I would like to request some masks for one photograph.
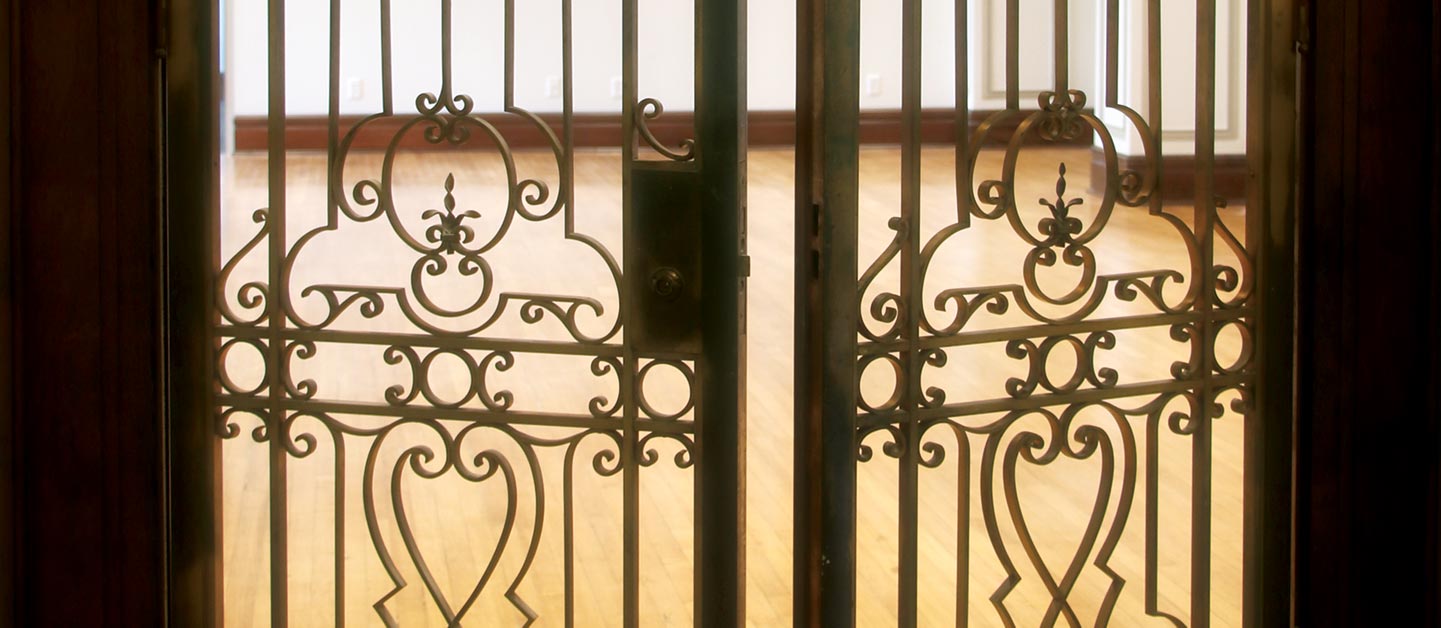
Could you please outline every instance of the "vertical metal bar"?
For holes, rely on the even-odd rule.
[[[285,297],[283,265],[286,257],[286,159],[285,0],[269,0],[269,95],[268,128],[269,207],[268,216],[269,272],[267,372],[269,396],[268,418],[269,469],[270,569],[271,627],[282,628],[288,624],[288,518],[287,453],[281,435],[285,418],[283,374],[285,311],[281,304]]]
[[[561,0],[562,46],[562,139],[564,150],[564,158],[560,168],[561,192],[565,206],[565,232],[567,236],[573,233],[575,208],[574,174],[573,81],[573,46],[572,42],[573,14],[572,0]],[[575,577],[573,529],[574,523],[574,509],[567,508],[564,514],[564,550],[565,608],[564,625],[568,628],[575,628]],[[572,480],[568,475],[565,479],[565,504],[571,505]],[[622,403],[629,403],[622,388]],[[620,285],[623,291],[626,282],[622,281]],[[622,207],[629,207],[628,202]]]
[[[698,400],[697,530],[695,626],[734,628],[745,624],[744,541],[745,513],[745,282],[741,269],[744,252],[746,189],[746,0],[697,0],[696,133],[702,192],[702,276],[704,311],[701,322],[704,351],[696,373],[701,394]]]
[[[1214,264],[1216,201],[1214,190],[1215,112],[1216,0],[1197,0],[1196,71],[1196,127],[1194,150],[1196,167],[1195,226],[1200,245],[1203,272],[1201,276],[1202,292],[1197,304],[1202,314],[1199,337],[1202,346],[1200,400],[1196,429],[1193,435],[1192,464],[1191,624],[1195,628],[1204,628],[1210,624],[1211,599],[1210,584],[1211,558],[1212,478],[1211,474],[1212,432],[1211,401],[1215,391],[1212,381],[1215,370],[1215,328],[1213,321],[1216,285],[1212,270]]]
[[[624,392],[622,460],[623,506],[623,624],[628,628],[637,627],[639,619],[639,474],[636,422],[638,412],[636,403],[638,358],[631,333],[626,333],[625,361],[621,378]],[[623,248],[635,245],[639,240],[632,211],[635,152],[635,105],[638,100],[638,29],[637,0],[623,0],[622,19],[622,79],[623,83],[622,126]],[[628,278],[622,284],[622,306],[625,329],[629,331],[633,313],[639,304],[634,288],[635,278]]]
[[[1156,156],[1152,164],[1154,185],[1151,197],[1150,213],[1159,214],[1164,210],[1164,192],[1161,188],[1164,178],[1163,111],[1163,91],[1161,30],[1162,0],[1150,0],[1148,7],[1147,27],[1148,57],[1148,110],[1150,130]]]
[[[972,168],[970,157],[971,142],[969,94],[970,90],[969,18],[970,0],[955,0],[955,72],[956,144],[955,153],[956,169],[957,223],[963,227],[969,227],[971,199],[970,185]]]
[[[1108,106],[1114,106],[1120,103],[1119,85],[1119,0],[1107,0],[1105,7],[1105,55],[1104,64],[1105,80],[1104,84],[1105,102]]]
[[[506,110],[510,110],[514,107],[515,97],[515,16],[514,0],[506,0],[504,6],[504,100],[503,105]]]
[[[442,107],[450,106],[453,96],[453,61],[452,56],[453,44],[452,21],[453,7],[453,0],[441,0],[441,51],[442,91],[438,105]]]
[[[1247,152],[1250,171],[1258,175],[1247,191],[1247,249],[1255,256],[1258,286],[1255,323],[1258,346],[1255,361],[1254,414],[1246,420],[1243,609],[1243,625],[1251,627],[1291,625],[1292,449],[1294,430],[1294,335],[1296,274],[1296,178],[1299,135],[1296,131],[1298,84],[1296,3],[1292,0],[1251,0],[1248,4],[1248,42],[1254,58],[1263,59],[1248,73]]]
[[[1053,55],[1055,90],[1058,95],[1064,94],[1069,88],[1069,0],[1054,0],[1054,12],[1053,36],[1054,46]]]
[[[345,626],[345,589],[346,480],[344,450],[344,436],[336,434],[335,438],[334,513],[334,613],[336,626]],[[333,180],[341,165],[338,161],[340,135],[341,9],[341,0],[330,0],[329,41],[329,101],[327,157],[328,166],[327,180]],[[327,185],[327,212],[333,215],[338,211],[339,201],[336,197],[337,186]]]
[[[1015,112],[1019,110],[1019,18],[1019,0],[1007,0],[1006,12],[1006,110]]]
[[[380,37],[382,84],[382,101],[383,112],[388,115],[393,113],[393,87],[391,14],[391,0],[380,0]]]
[[[920,249],[921,139],[920,134],[922,59],[922,0],[902,0],[902,112],[901,217],[905,232],[901,258],[901,297],[905,312],[904,336],[906,345],[902,360],[904,382],[901,403],[904,420],[898,484],[899,559],[898,582],[898,626],[912,628],[917,624],[918,499],[920,430],[916,415],[921,361],[919,342],[921,297],[920,292]]]
[[[798,0],[796,242],[795,527],[795,604],[793,625],[807,627],[847,627],[855,624],[856,415],[857,411],[858,237],[859,7],[858,0]]]
[[[564,150],[564,158],[560,174],[565,206],[565,231],[568,236],[574,229],[575,196],[574,187],[574,102],[573,95],[574,65],[573,61],[574,53],[572,32],[573,28],[573,0],[561,0],[562,25],[562,139]]]
[[[221,505],[221,442],[214,429],[215,292],[214,277],[219,268],[219,112],[218,17],[216,3],[209,0],[168,0],[168,45],[164,67],[164,228],[165,413],[167,446],[168,618],[172,626],[218,627],[222,622]]]
[[[1161,18],[1161,0],[1149,0],[1146,6],[1147,76],[1147,119],[1154,157],[1150,165],[1152,181],[1149,210],[1153,214],[1160,214],[1164,208],[1165,191],[1162,187],[1163,150],[1162,133]],[[1148,420],[1146,435],[1144,575],[1144,609],[1147,615],[1175,618],[1168,614],[1162,615],[1159,605],[1159,417]],[[1120,7],[1119,0],[1109,0],[1107,11],[1107,103],[1114,106],[1120,102],[1119,89],[1119,37]]]
[[[957,224],[964,228],[970,225],[972,199],[970,182],[972,178],[969,90],[970,75],[969,32],[970,0],[955,0],[955,16],[956,127],[956,154]],[[956,546],[956,595],[955,610],[957,628],[964,628],[969,625],[969,609],[970,487],[969,479],[970,459],[969,451],[964,449],[956,464],[962,469],[960,476],[964,481],[958,482]],[[963,441],[960,446],[968,447],[970,443]]]

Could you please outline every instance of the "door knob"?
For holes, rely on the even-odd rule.
[[[651,276],[651,285],[653,292],[663,300],[668,301],[675,301],[683,293],[685,286],[684,278],[678,270],[668,267],[657,269]]]

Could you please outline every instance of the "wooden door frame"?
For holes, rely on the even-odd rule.
[[[1311,26],[1303,43],[1308,63],[1302,75],[1303,149],[1300,214],[1298,400],[1296,556],[1296,620],[1303,625],[1437,625],[1441,620],[1441,546],[1437,546],[1441,528],[1441,374],[1441,256],[1441,80],[1441,0],[1310,0],[1307,4]]]
[[[160,209],[158,52],[167,48],[153,0],[69,0],[61,3],[6,0],[0,6],[0,121],[10,132],[0,139],[0,242],[4,263],[0,293],[0,551],[0,623],[11,625],[165,625],[167,598],[185,597],[178,589],[166,592],[167,572],[180,581],[199,577],[172,559],[188,552],[180,537],[169,538],[170,570],[162,532],[195,524],[168,511],[163,477],[160,296],[162,288]],[[1299,138],[1336,138],[1303,146],[1297,219],[1301,242],[1297,405],[1307,420],[1297,424],[1296,615],[1307,626],[1352,625],[1364,612],[1385,613],[1398,625],[1427,625],[1439,617],[1437,529],[1441,347],[1434,331],[1400,347],[1386,341],[1391,331],[1344,317],[1378,301],[1357,279],[1380,259],[1391,274],[1385,307],[1429,322],[1441,315],[1435,295],[1441,264],[1429,243],[1441,239],[1436,147],[1441,145],[1439,0],[1313,0],[1302,37],[1308,60],[1298,92],[1302,117]],[[104,365],[68,378],[62,405],[50,374],[87,364]],[[78,334],[104,325],[123,325],[125,341]],[[55,300],[90,298],[93,309],[67,313]],[[1399,427],[1415,431],[1405,443],[1379,437]],[[1394,78],[1409,73],[1431,79],[1398,86]],[[1381,477],[1394,493],[1366,490]],[[94,269],[103,267],[121,282],[104,282]],[[103,92],[106,107],[89,106]],[[1383,398],[1387,407],[1357,402]],[[177,616],[168,625],[194,626]],[[1420,400],[1409,407],[1390,398]]]
[[[164,624],[165,527],[163,493],[160,290],[161,284],[159,85],[162,47],[157,26],[158,5],[151,0],[73,0],[62,2],[5,1],[0,11],[0,123],[4,124],[0,182],[0,254],[4,255],[0,297],[0,480],[0,544],[0,624],[26,626],[155,626]]]
[[[212,421],[219,384],[214,371],[217,347],[213,331],[217,323],[215,278],[221,265],[219,248],[220,116],[219,19],[216,0],[161,0],[168,3],[164,25],[172,53],[167,55],[163,97],[164,105],[166,268],[166,450],[168,474],[166,505],[170,527],[167,613],[173,626],[215,626],[223,623],[223,585],[221,561],[221,441]]]

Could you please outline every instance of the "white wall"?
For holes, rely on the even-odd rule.
[[[657,97],[672,111],[693,108],[693,4],[671,0],[640,0],[640,89],[642,97]],[[619,111],[621,98],[612,94],[612,81],[621,76],[620,3],[615,0],[575,0],[573,5],[574,85],[575,110],[585,112]],[[453,4],[455,89],[473,96],[481,110],[498,108],[502,100],[503,74],[502,0],[462,0]],[[556,0],[521,0],[516,3],[517,104],[536,111],[559,111],[561,96],[546,89],[557,85],[562,72],[560,2]],[[291,115],[319,115],[328,112],[328,2],[321,0],[290,0],[287,4],[286,54],[287,106]],[[794,105],[794,8],[782,3],[750,3],[750,101],[752,109],[791,109]],[[440,80],[439,0],[394,1],[392,12],[392,57],[396,106],[409,108],[417,94],[438,91]],[[381,108],[381,84],[379,3],[375,0],[342,0],[341,52],[342,112],[370,113]],[[267,0],[229,0],[233,6],[233,108],[240,117],[267,114]]]
[[[693,108],[693,3],[674,0],[640,0],[640,90],[642,97],[657,97],[672,111]],[[785,110],[795,107],[795,4],[784,0],[751,0],[749,7],[749,98],[751,110]],[[620,101],[611,86],[621,76],[619,0],[574,0],[575,109],[582,112],[619,111]],[[459,0],[454,4],[456,90],[474,97],[480,110],[497,110],[502,102],[503,0]],[[535,111],[560,110],[560,0],[517,0],[517,104]],[[328,1],[290,0],[287,4],[287,105],[290,115],[320,115],[328,112]],[[439,91],[439,0],[396,0],[392,12],[395,107],[408,111],[418,93]],[[378,0],[342,0],[341,101],[342,113],[369,113],[381,108]],[[1179,10],[1163,13],[1166,148],[1169,153],[1189,152],[1194,124],[1194,12],[1191,3],[1174,3]],[[236,116],[261,116],[267,114],[267,0],[231,0],[230,106]],[[891,110],[900,106],[901,65],[899,0],[862,0],[862,108]],[[1244,152],[1244,1],[1221,0],[1218,43],[1218,152]],[[970,14],[971,108],[996,109],[1004,107],[1005,0],[975,0]],[[954,2],[924,2],[923,104],[939,108],[954,106]],[[1037,94],[1052,87],[1053,0],[1021,0],[1020,77],[1022,107],[1033,107]],[[1092,107],[1102,103],[1103,16],[1099,0],[1070,0],[1071,85],[1090,94]],[[1145,2],[1122,0],[1122,101],[1145,112]],[[1140,153],[1139,136],[1117,115],[1107,115],[1123,154]]]
[[[1164,3],[1161,17],[1161,49],[1163,152],[1167,154],[1190,154],[1194,151],[1196,75],[1196,14],[1193,3]],[[1246,131],[1246,0],[1219,0],[1217,5],[1216,52],[1216,154],[1244,154]],[[1121,0],[1119,101],[1149,118],[1147,3],[1143,0]],[[1101,116],[1112,130],[1121,154],[1143,154],[1140,136],[1117,111],[1109,110]],[[1103,54],[1104,41],[1096,41],[1098,55]],[[1104,25],[1098,18],[1097,32]]]

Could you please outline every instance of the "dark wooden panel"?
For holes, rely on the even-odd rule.
[[[1441,269],[1441,247],[1434,244],[1441,240],[1441,0],[1433,0],[1431,14],[1431,107],[1431,197],[1429,229],[1432,245],[1428,247],[1432,272],[1429,308],[1432,320],[1426,327],[1430,337],[1425,351],[1433,360],[1432,372],[1425,385],[1427,390],[1432,390],[1425,414],[1435,421],[1441,421],[1441,365],[1436,364],[1441,358],[1441,331],[1435,322],[1441,315]],[[1428,538],[1423,560],[1430,560],[1430,568],[1424,576],[1423,593],[1429,601],[1425,610],[1425,624],[1433,626],[1441,625],[1441,428],[1437,428],[1430,443],[1431,451],[1430,483],[1424,494],[1429,496],[1427,519]]]
[[[1297,609],[1299,623],[1306,626],[1434,625],[1437,600],[1437,460],[1441,450],[1437,398],[1440,393],[1441,355],[1437,351],[1438,238],[1437,143],[1436,23],[1438,3],[1409,0],[1342,0],[1311,3],[1315,28],[1308,59],[1305,137],[1306,170],[1299,226],[1301,242],[1298,425]]]
[[[8,418],[15,434],[15,553],[15,614],[4,624],[30,626],[157,626],[163,622],[162,438],[159,379],[159,262],[157,106],[152,7],[148,0],[57,0],[14,4],[15,28],[7,39],[15,55],[13,140],[7,147],[14,166],[13,206],[9,215],[14,245],[6,264],[13,278],[10,337],[16,339],[11,365],[16,399]]]
[[[13,49],[15,44],[13,15],[15,0],[0,0],[0,75],[0,258],[5,264],[0,270],[0,547],[15,548],[14,519],[16,466],[14,455],[13,421],[15,408],[13,389],[14,370],[13,280],[12,229],[14,192],[11,154],[13,149],[11,120],[14,86],[12,78]],[[14,619],[15,551],[7,551],[0,555],[0,619]]]
[[[1163,157],[1161,189],[1164,200],[1193,204],[1195,197],[1195,157],[1190,155],[1168,155]],[[1250,178],[1248,161],[1246,155],[1216,155],[1214,165],[1214,181],[1216,196],[1231,202],[1245,201],[1247,194],[1247,185]],[[1090,184],[1092,192],[1104,190],[1107,175],[1103,152],[1093,149],[1091,153],[1091,175]],[[1146,172],[1147,164],[1145,157],[1119,156],[1119,169]]]
[[[751,111],[749,115],[748,139],[751,147],[794,146],[796,136],[795,111]],[[576,145],[580,147],[619,147],[622,135],[620,114],[576,114],[573,118]],[[900,110],[861,111],[858,134],[863,145],[900,144],[902,123]],[[328,119],[323,116],[293,116],[288,119],[286,137],[290,150],[325,150],[328,139]],[[548,136],[521,116],[495,114],[485,116],[499,130],[513,149],[548,148]],[[694,135],[694,115],[690,112],[669,112],[646,124],[663,144],[674,146]],[[384,150],[409,119],[403,116],[372,120],[356,137],[353,147],[370,150]],[[955,145],[955,111],[938,109],[923,111],[921,134],[926,143]],[[235,119],[235,146],[238,151],[258,151],[267,149],[268,127],[266,117],[246,116]],[[414,128],[404,135],[398,146],[410,150],[455,150],[452,146],[425,142],[422,128]],[[1008,142],[1024,116],[1011,116],[995,125],[988,141],[995,144]],[[968,119],[972,131],[996,111],[974,111]],[[553,129],[559,129],[563,119],[557,114],[537,114]],[[363,120],[361,116],[346,116],[341,119],[342,134]],[[1085,147],[1092,142],[1088,135],[1065,143]]]

